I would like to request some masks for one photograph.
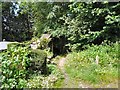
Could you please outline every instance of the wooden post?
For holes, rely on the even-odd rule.
[[[98,66],[99,62],[99,56],[97,54],[96,59],[95,61]]]

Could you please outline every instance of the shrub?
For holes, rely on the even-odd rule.
[[[55,81],[57,81],[58,78],[54,75],[50,75],[46,77],[41,75],[34,75],[28,80],[27,87],[30,88],[48,88],[52,87]]]
[[[52,88],[57,85],[55,84],[58,83],[59,80],[63,80],[63,76],[64,77],[61,73],[60,70],[55,66],[57,65],[49,64],[47,66],[49,69],[50,74],[46,76],[44,75],[40,75],[36,73],[32,75],[31,76],[28,80],[27,87],[28,88]]]
[[[37,48],[44,49],[48,48],[48,43],[49,43],[51,39],[47,38],[49,39],[45,38],[41,38],[40,40],[39,47]]]
[[[27,88],[42,88],[42,82],[44,79],[44,77],[43,76],[39,76],[33,75],[29,78],[31,79],[28,79]]]
[[[31,58],[32,56],[31,64],[30,68],[33,70],[41,71],[41,72],[45,74],[46,72],[47,74],[46,67],[46,63],[47,55],[44,51],[39,49],[34,49],[36,50],[31,50]]]
[[[43,49],[41,50],[48,48],[48,45],[51,39],[51,38],[42,37],[41,35],[41,38],[37,38],[37,37],[32,38],[32,40],[27,43],[29,44],[35,42],[37,46],[38,49]],[[44,36],[44,35],[43,34],[43,36]]]
[[[26,80],[28,73],[28,68],[30,64],[30,56],[29,58],[30,50],[29,52],[28,48],[21,46],[23,45],[17,44],[10,44],[9,46],[8,44],[8,48],[7,51],[3,52],[1,60],[2,60],[2,77],[1,75],[2,79],[2,88],[22,88],[26,86],[26,82],[25,78]],[[23,83],[24,81],[24,85]]]

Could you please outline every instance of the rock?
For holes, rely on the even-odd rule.
[[[32,44],[30,44],[31,48],[33,49],[37,49],[38,48],[38,44],[36,42],[32,42]]]
[[[37,49],[38,45],[37,44],[33,45],[35,44],[30,44],[31,48],[33,49]]]
[[[8,44],[14,43],[12,44],[17,43],[19,42],[15,42],[3,41],[5,42],[0,42],[0,50],[6,50],[8,48]]]

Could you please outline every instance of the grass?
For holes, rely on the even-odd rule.
[[[80,52],[73,52],[67,55],[66,59],[65,70],[68,75],[70,78],[70,82],[68,82],[68,85],[72,85],[74,84],[70,84],[74,82],[76,84],[76,88],[80,81],[81,81],[86,85],[91,85],[94,87],[100,88],[101,87],[107,87],[107,85],[110,89],[112,87],[116,88],[117,87],[118,79],[118,57],[119,59],[118,50],[119,45],[118,43],[114,43],[114,44],[110,46],[108,45],[102,45],[96,46],[98,45],[94,45],[91,47],[87,47],[89,48],[85,50]],[[56,58],[52,59],[51,64],[47,64],[47,65],[49,69],[50,74],[47,76],[40,75],[35,73],[36,74],[31,75],[29,79],[27,81],[27,88],[60,88],[64,86],[63,84],[64,82],[64,77],[62,73],[60,71],[57,66],[58,62],[63,56],[57,56]],[[99,64],[96,64],[96,56],[100,57],[99,58]],[[1,57],[1,52],[0,55]],[[1,68],[0,70],[1,72]]]
[[[56,65],[50,64],[47,65],[49,69],[48,73],[49,71],[49,75],[43,75],[35,73],[31,75],[31,76],[28,80],[27,84],[27,88],[57,88],[61,87],[62,82],[64,78],[63,77],[63,76],[59,70]]]
[[[93,85],[95,87],[105,87],[110,84],[113,83],[115,83],[114,86],[109,86],[112,87],[117,87],[118,79],[118,45],[119,45],[118,43],[114,43],[114,44],[110,46],[108,45],[104,45],[104,46],[102,45],[98,46],[94,45],[91,47],[90,47],[86,50],[79,52],[73,52],[69,54],[68,54],[67,58],[67,62],[65,66],[66,70],[66,71],[70,77],[75,78],[77,80],[79,79],[83,81]],[[99,64],[97,65],[95,61],[96,61],[96,56],[98,55],[99,57]]]
[[[62,79],[57,80],[53,86],[53,88],[61,88],[63,84],[64,80],[64,78],[60,78]]]
[[[64,76],[58,67],[58,65],[57,67],[59,60],[64,56],[58,56],[56,57],[51,60],[51,64],[47,66],[51,69],[53,70],[51,70],[53,75],[57,75],[58,79],[54,84],[52,87],[53,88],[61,88],[63,85],[64,80]]]

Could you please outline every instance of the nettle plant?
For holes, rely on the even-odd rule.
[[[1,79],[2,84],[2,88],[21,88],[25,87],[27,82],[26,80],[28,73],[28,68],[30,64],[30,56],[29,58],[30,50],[28,48],[20,45],[19,44],[17,45],[10,44],[8,47],[7,51],[3,52],[1,60],[2,60],[2,76],[1,74],[2,81]]]

